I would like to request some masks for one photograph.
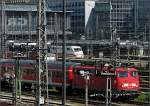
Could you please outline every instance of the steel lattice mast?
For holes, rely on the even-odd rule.
[[[111,41],[112,45],[111,43],[112,47],[112,53],[111,60],[113,64],[114,65],[115,65],[120,62],[120,38],[117,34],[117,28],[112,25],[112,0],[109,0],[110,6],[110,27],[111,37]]]
[[[2,0],[1,3],[1,25],[2,23],[1,28],[1,40],[0,38],[1,45],[0,50],[1,48],[1,57],[5,58],[5,54],[6,42],[5,44],[6,39],[5,28],[5,0]]]
[[[115,65],[120,62],[120,39],[117,35],[117,31],[115,28],[112,33],[112,46],[113,52],[112,57],[113,59],[112,60],[114,65]]]
[[[47,101],[48,99],[48,78],[47,61],[47,42],[46,25],[46,14],[45,9],[46,11],[45,4],[45,0],[39,0],[38,5],[38,27],[37,32],[38,38],[37,43],[38,41],[38,62],[37,79],[37,85],[36,89],[37,87],[36,98],[37,102],[36,106],[40,106],[41,103],[40,102],[44,96],[45,99],[43,100]]]

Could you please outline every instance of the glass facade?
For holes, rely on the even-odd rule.
[[[37,1],[39,0],[5,0],[5,3],[8,4],[19,4],[23,5],[30,4],[37,4]]]
[[[146,40],[148,36],[149,33],[148,28],[149,30],[149,25],[150,13],[148,12],[150,9],[150,0],[109,0],[111,1],[110,4],[112,5],[111,14],[111,21],[112,29],[116,29],[117,31],[117,36],[121,38],[119,39],[124,39],[137,40],[142,38],[142,40]]]
[[[138,23],[137,30],[138,34],[137,39],[145,41],[148,40],[148,37],[150,33],[149,31],[150,27],[150,11],[149,13],[150,9],[150,0],[138,0]]]
[[[150,7],[150,0],[99,0],[99,2],[96,2],[94,10],[95,11],[87,9],[92,7],[91,3],[92,0],[66,0],[66,10],[70,12],[68,17],[67,15],[67,30],[71,31],[73,35],[69,37],[72,39],[81,39],[81,35],[82,37],[87,32],[92,35],[91,39],[101,40],[104,39],[111,39],[111,34],[114,29],[117,31],[117,36],[121,39],[127,39],[136,40],[138,39],[143,40],[147,40],[149,33],[149,29],[150,11],[149,13]],[[36,16],[35,12],[37,7],[31,8],[34,5],[27,5],[30,4],[34,4],[38,1],[36,0],[6,0],[7,9],[6,14],[7,15],[6,19],[7,31],[9,34],[15,31],[16,31],[17,34],[25,33],[29,30],[29,11],[31,14],[31,31],[36,31]],[[47,9],[52,10],[53,12],[57,11],[61,15],[57,17],[58,30],[62,28],[63,4],[63,0],[46,0],[46,3]],[[55,27],[54,25],[55,23],[54,14],[49,12],[47,15],[47,21],[49,32],[47,33],[55,33],[54,31]],[[12,3],[16,4],[9,9],[8,8],[11,6],[7,4],[14,4]],[[89,16],[87,15],[89,11],[91,11],[90,15]],[[88,20],[92,19],[92,22]],[[88,36],[84,36],[87,38],[88,40]],[[21,29],[22,32],[20,32]],[[61,30],[60,33],[62,33]],[[15,8],[17,9],[12,9]],[[91,13],[94,12],[96,13]]]
[[[66,9],[67,11],[71,11],[70,15],[71,21],[71,29],[70,29],[72,32],[72,39],[80,39],[83,34],[84,36],[85,32],[85,26],[86,28],[85,21],[85,4],[86,6],[85,1],[87,0],[66,0]],[[49,8],[55,11],[57,10],[58,11],[63,11],[63,0],[47,0],[47,4]],[[91,1],[93,0],[88,0]],[[90,3],[89,4],[90,6]]]
[[[94,27],[95,31],[94,30],[95,34],[94,34],[96,39],[101,40],[106,39],[110,39],[110,6],[109,2],[99,2],[95,4],[95,10],[94,8],[95,15],[94,20],[96,21],[92,21],[95,23],[95,29]]]
[[[135,15],[135,10],[134,10],[136,6],[135,5],[135,1],[133,0],[111,0],[112,9],[111,10],[111,20],[112,30],[114,30],[114,28],[117,32],[117,36],[121,38],[119,39],[129,39],[134,36],[134,30],[135,28],[134,29],[135,20],[134,22],[135,18],[134,19]]]

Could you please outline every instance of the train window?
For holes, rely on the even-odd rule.
[[[71,48],[67,48],[67,51],[71,51]]]
[[[118,77],[127,77],[128,75],[128,73],[124,71],[125,72],[118,72]]]
[[[134,71],[132,73],[131,71],[131,76],[136,77],[138,76],[138,72]]]
[[[62,77],[63,73],[61,72],[57,72],[53,71],[52,73],[52,77],[57,77],[58,78]]]
[[[75,69],[75,73],[78,75],[80,75],[80,72],[82,69]],[[84,71],[85,70],[83,70],[83,71]]]
[[[82,51],[81,48],[74,48],[74,50],[75,52]]]

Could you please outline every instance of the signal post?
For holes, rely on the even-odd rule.
[[[80,75],[85,79],[85,106],[88,106],[88,80],[90,80],[90,74],[87,70],[86,73],[83,69],[83,71],[80,71]]]
[[[105,77],[106,79],[106,88],[105,101],[106,106],[111,106],[111,101],[112,93],[111,88],[112,90],[112,82],[111,81],[112,77],[115,77],[115,73],[112,73],[108,71],[104,71],[106,72],[101,72],[100,75],[101,77]]]

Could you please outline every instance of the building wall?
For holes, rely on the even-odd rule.
[[[37,21],[37,14],[36,6],[30,5],[18,5],[14,4],[10,5],[6,4],[4,9],[5,11],[5,17],[4,15],[5,21],[5,33],[7,37],[7,39],[28,39],[30,38],[34,40],[36,39]],[[51,11],[50,9],[46,11],[47,27],[47,31],[48,39],[53,39],[55,34],[56,34],[56,30],[58,32],[59,38],[62,38],[63,20],[63,12],[61,11]],[[66,23],[68,29],[70,29],[70,25],[71,27],[69,12],[67,12]],[[65,32],[69,35],[73,34],[68,30],[68,31]],[[57,24],[57,30],[55,28],[56,25],[54,24]],[[55,12],[57,15],[55,18]],[[28,8],[24,8],[27,6],[28,6]],[[1,19],[3,17],[0,17],[0,21]],[[57,16],[57,19],[56,21],[56,18]],[[34,10],[33,8],[34,6]]]

